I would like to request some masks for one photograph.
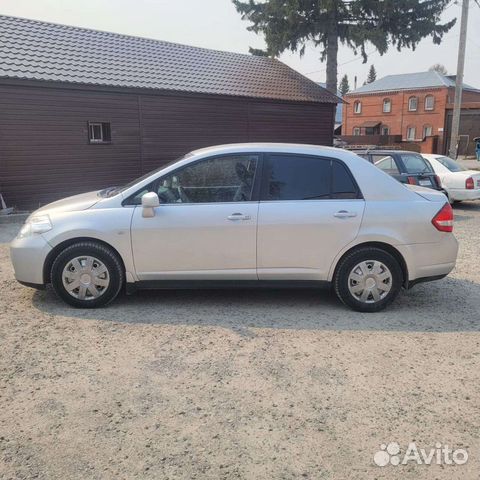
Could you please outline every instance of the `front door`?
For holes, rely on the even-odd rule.
[[[133,215],[131,231],[133,254],[138,280],[216,280],[227,279],[256,280],[256,231],[258,211],[258,201],[253,201],[253,191],[259,156],[250,154],[234,154],[204,159],[180,168],[156,180],[148,190],[158,193],[161,204],[155,210],[155,217],[143,218],[141,205],[136,207]]]
[[[272,154],[265,159],[258,223],[257,250],[257,272],[260,280],[326,280],[331,266],[337,254],[357,237],[364,209],[364,201],[351,174],[342,162],[332,159],[298,155]]]

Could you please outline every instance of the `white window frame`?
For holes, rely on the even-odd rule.
[[[101,122],[89,122],[89,142],[92,143],[102,143],[104,142],[103,133],[103,126]],[[94,132],[96,127],[99,128],[100,132],[100,138],[95,138]]]
[[[383,113],[391,113],[392,109],[392,102],[390,98],[387,98],[383,100]],[[388,105],[388,109],[387,110],[386,105]]]
[[[417,111],[418,109],[418,97],[414,96],[410,97],[409,96],[408,103],[408,111]],[[412,104],[411,103],[413,100],[415,103],[415,108],[412,108]]]
[[[353,130],[353,135],[356,136],[360,136],[361,134],[361,128],[359,127],[354,127]]]
[[[435,107],[435,99],[434,95],[427,95],[425,98],[425,102],[424,106],[426,111],[433,111]],[[431,106],[428,106],[428,100],[430,100],[431,98]]]
[[[358,100],[354,102],[354,113],[357,114],[361,114],[362,110],[362,105],[361,101],[358,101]]]
[[[414,126],[409,126],[411,127],[407,127],[407,132],[406,137],[407,141],[414,141],[416,136],[416,127]],[[412,132],[413,132],[413,137],[409,134]]]
[[[432,136],[433,134],[433,127],[430,125],[424,125],[423,128],[423,138],[426,138],[428,136]],[[427,128],[430,132],[427,136]]]
[[[389,135],[390,133],[390,128],[388,126],[384,125],[381,128],[381,135]],[[383,132],[386,130],[386,133]]]

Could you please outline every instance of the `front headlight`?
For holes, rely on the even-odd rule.
[[[48,215],[35,215],[28,218],[26,222],[21,229],[18,235],[19,238],[23,238],[35,234],[39,234],[47,232],[53,228],[51,221]]]

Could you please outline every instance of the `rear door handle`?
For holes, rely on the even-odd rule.
[[[251,216],[249,215],[245,215],[241,213],[233,213],[227,217],[227,219],[232,221],[241,220],[250,220],[251,218]]]
[[[337,218],[349,218],[356,217],[358,213],[354,212],[350,212],[345,210],[342,210],[337,212],[333,215]]]

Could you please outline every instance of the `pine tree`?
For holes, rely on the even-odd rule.
[[[376,75],[377,77],[376,70],[373,64],[372,64],[369,70],[368,76],[366,82],[367,84],[372,83],[376,80]]]
[[[340,83],[339,91],[342,97],[346,95],[350,90],[350,88],[347,74],[345,74],[342,78],[341,82]]]
[[[448,72],[446,68],[443,64],[437,63],[436,63],[429,68],[429,71],[435,71],[443,75],[447,75]]]
[[[320,59],[327,62],[327,89],[333,93],[337,92],[337,60],[339,43],[345,45],[352,49],[355,53],[359,52],[366,64],[368,45],[373,45],[382,56],[391,44],[400,51],[404,48],[415,48],[424,37],[432,37],[434,44],[440,44],[444,34],[450,30],[455,23],[456,19],[441,24],[441,15],[451,0],[387,0],[383,1],[361,0],[232,0],[242,18],[251,22],[250,31],[263,34],[266,42],[266,50],[270,56],[277,56],[287,50],[304,54],[307,43],[319,48]]]

